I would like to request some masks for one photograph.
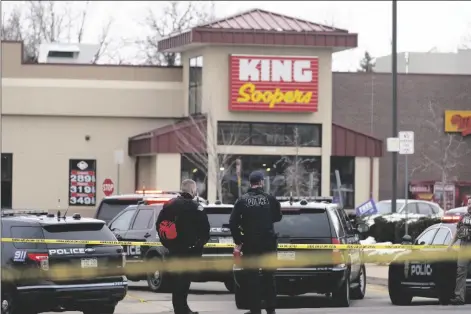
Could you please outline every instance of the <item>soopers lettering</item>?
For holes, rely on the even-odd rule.
[[[265,197],[256,197],[254,198],[248,198],[247,201],[247,206],[252,207],[257,206],[261,206],[268,205],[269,203],[268,199]]]
[[[410,266],[412,276],[416,275],[417,276],[431,276],[432,274],[432,268],[430,264],[414,264]]]

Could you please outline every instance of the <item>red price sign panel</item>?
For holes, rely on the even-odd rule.
[[[96,206],[96,160],[74,159],[69,159],[69,206]]]

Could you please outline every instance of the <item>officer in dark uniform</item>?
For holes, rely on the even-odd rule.
[[[457,305],[465,305],[466,289],[466,282],[468,271],[468,267],[470,260],[466,256],[466,252],[468,255],[471,248],[471,199],[469,199],[467,206],[467,212],[461,219],[458,223],[455,235],[449,247],[450,249],[455,243],[459,238],[460,242],[460,246],[462,250],[458,254],[457,269],[456,276],[455,297],[451,301],[452,304]],[[460,254],[464,254],[463,258],[460,258]]]
[[[194,200],[196,193],[196,183],[192,180],[183,180],[181,189],[183,194],[164,205],[159,215],[156,226],[162,245],[169,250],[169,263],[173,259],[197,258],[201,257],[204,245],[207,243],[210,237],[210,226],[208,218],[201,205]],[[191,280],[191,276],[188,271],[183,273],[175,273],[172,277],[172,301],[175,314],[198,314],[190,310],[187,301]]]
[[[244,255],[251,257],[276,252],[277,248],[277,242],[276,235],[274,231],[274,223],[280,221],[282,217],[280,205],[276,198],[264,192],[263,187],[264,178],[263,173],[259,171],[255,171],[250,174],[249,179],[251,187],[249,188],[248,192],[238,199],[235,204],[229,220],[230,229],[236,245],[242,245],[242,251]],[[250,311],[246,314],[254,314],[261,313],[262,303],[263,298],[266,302],[266,309],[268,314],[274,314],[276,305],[276,292],[273,271],[263,271],[261,277],[258,269],[255,270],[248,270],[247,278],[251,281],[248,284],[250,300]]]

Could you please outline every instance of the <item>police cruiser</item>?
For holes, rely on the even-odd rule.
[[[335,305],[341,307],[350,307],[350,299],[363,299],[366,291],[366,272],[361,249],[343,250],[308,250],[288,248],[286,249],[278,249],[277,259],[288,264],[297,260],[309,257],[315,261],[317,256],[332,261],[322,265],[317,264],[300,267],[296,266],[279,268],[275,272],[275,277],[278,295],[294,296],[309,293],[320,293],[330,297]],[[311,199],[297,200],[291,198],[286,202],[281,202],[283,217],[280,222],[275,223],[275,231],[278,237],[278,244],[359,244],[359,233],[368,231],[368,226],[364,225],[353,226],[344,211],[335,204],[331,204],[332,198],[317,197]],[[235,302],[238,309],[248,309],[247,281],[246,274],[240,264],[244,257],[235,251],[234,277],[235,281]]]
[[[116,306],[126,296],[128,283],[124,273],[124,258],[122,245],[102,245],[2,242],[1,246],[2,252],[1,313],[16,314],[33,314],[54,311],[80,311],[86,314],[113,314]],[[28,211],[2,210],[1,231],[2,238],[17,238],[55,240],[93,240],[116,241],[115,237],[103,221],[89,218],[83,218],[78,214],[66,217],[59,212],[55,215],[44,211]],[[63,267],[66,272],[58,273],[54,271]]]
[[[389,265],[388,286],[389,294],[391,302],[395,305],[410,305],[414,296],[415,297],[437,298],[441,304],[449,304],[454,295],[456,276],[457,262],[452,260],[456,257],[457,251],[448,251],[445,248],[441,249],[427,249],[423,251],[444,251],[444,254],[451,254],[450,261],[440,262],[427,261],[426,258],[420,258],[420,250],[414,250],[414,255],[419,254],[418,260],[402,261],[394,261]],[[448,218],[444,217],[441,223],[430,226],[415,239],[413,245],[449,245],[451,242],[456,231],[456,223],[449,223]],[[467,281],[466,279],[467,294],[471,293],[471,274],[468,269]],[[404,258],[412,251],[406,250],[397,255],[395,259]],[[459,240],[455,244],[459,245]]]
[[[129,206],[122,211],[112,220],[108,224],[109,227],[119,241],[148,242],[158,242],[159,240],[155,225],[156,220],[163,206],[161,203],[154,203],[151,205],[142,204]],[[154,269],[151,271],[142,272],[144,262],[147,268],[154,264],[159,264],[152,261],[160,262],[164,261],[169,252],[162,246],[124,246],[127,260],[126,267],[126,274],[128,279],[132,281],[137,281],[146,280],[150,290],[156,292],[164,292],[170,290],[170,285],[169,276],[159,269]],[[210,224],[210,238],[209,243],[215,243],[228,244],[229,246],[225,248],[204,248],[203,254],[203,258],[208,259],[224,259],[232,261],[232,250],[233,240],[228,226],[230,214],[234,205],[227,205],[217,202],[214,204],[205,204],[206,201],[198,198],[208,216]],[[217,281],[223,282],[229,291],[233,291],[233,284],[232,267],[228,267],[227,271],[212,271],[198,272],[192,277],[192,281],[199,282]]]

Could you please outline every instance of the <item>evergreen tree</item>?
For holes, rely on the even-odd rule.
[[[375,62],[373,58],[369,53],[368,51],[365,51],[365,54],[363,58],[360,62],[360,69],[357,71],[362,72],[364,72],[369,73],[374,72]]]

